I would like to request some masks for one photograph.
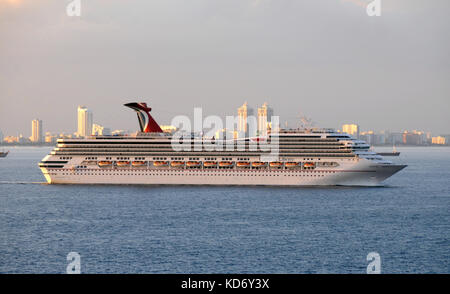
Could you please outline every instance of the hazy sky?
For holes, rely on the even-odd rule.
[[[203,107],[204,114],[236,115],[236,108],[246,101],[255,108],[267,100],[282,122],[289,121],[290,126],[295,126],[300,113],[309,117],[320,127],[340,127],[341,123],[356,122],[364,129],[384,130],[420,129],[438,134],[450,132],[450,0],[382,0],[382,16],[368,17],[365,7],[368,0],[81,0],[81,17],[70,17],[65,13],[70,0],[0,0],[0,129],[5,135],[30,134],[32,118],[43,119],[45,131],[76,131],[76,105],[85,105],[94,112],[94,122],[115,129],[138,130],[135,114],[121,105],[126,102],[145,101],[154,108],[153,115],[160,124],[168,124],[175,114],[193,114],[193,107]]]

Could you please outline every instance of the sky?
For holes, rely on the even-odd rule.
[[[135,101],[148,103],[153,109],[152,114],[160,124],[169,124],[175,115],[193,115],[193,107],[203,107],[203,115],[237,115],[237,108],[246,101],[255,108],[267,102],[280,117],[280,122],[296,128],[301,115],[311,118],[316,126],[338,128],[344,123],[358,123],[362,130],[425,130],[437,135],[450,133],[450,8],[449,0],[381,0],[381,16],[367,16],[366,6],[371,0],[81,0],[81,16],[68,16],[65,9],[72,0],[0,0],[0,129],[4,135],[31,135],[31,119],[43,119],[44,131],[61,132],[76,132],[77,105],[85,105],[94,112],[94,122],[113,129],[138,130],[136,115],[121,104]]]

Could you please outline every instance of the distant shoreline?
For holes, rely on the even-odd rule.
[[[395,148],[410,147],[450,147],[450,145],[443,145],[435,144],[433,145],[395,145]],[[393,146],[391,145],[371,145],[371,147],[390,147],[392,150]]]
[[[7,143],[7,144],[2,143],[0,146],[1,148],[12,147],[51,147],[56,145],[56,143],[53,143],[37,144],[26,143],[22,144],[11,144]]]

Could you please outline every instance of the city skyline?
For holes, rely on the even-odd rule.
[[[422,127],[423,126],[411,127],[389,126],[385,128],[381,127],[381,126],[373,128],[357,123],[358,127],[362,130],[370,130],[380,132],[390,130],[388,131],[400,132],[406,130],[422,130],[436,134],[449,134],[450,130],[447,126],[440,128],[444,131],[439,131]],[[73,133],[78,133],[79,129],[78,120],[79,114],[72,114],[70,116],[74,117],[74,120],[69,119],[65,119],[65,123],[73,126],[66,129],[55,127],[48,123],[45,124],[51,126],[46,129],[54,133],[62,132]],[[194,106],[192,109],[188,109],[186,113],[176,113],[166,109],[161,113],[165,114],[166,120],[162,120],[158,118],[162,116],[160,113],[158,116],[158,109],[153,109],[152,114],[161,125],[170,125],[172,118],[168,113],[172,113],[175,115],[185,115],[189,117],[193,117]],[[130,115],[123,111],[119,111],[119,114],[125,122],[126,127],[121,127],[121,123],[113,122],[110,129],[123,129],[131,131],[138,129],[133,118],[130,118]],[[284,119],[280,115],[280,123],[284,128],[287,121],[288,123],[288,128],[296,128],[300,126],[303,113],[298,112],[296,116],[289,116]],[[20,134],[26,137],[32,136],[32,132],[26,128],[22,129],[15,127],[13,132],[7,131],[12,128],[7,128],[0,124],[0,129],[3,133],[3,135],[18,135]],[[340,129],[343,124],[354,124],[349,122],[354,122],[357,120],[345,119],[343,121],[338,121],[332,126],[322,125],[313,118],[312,119],[314,127]],[[252,106],[248,106],[249,116],[253,115],[258,119],[258,112],[261,108],[256,106],[255,110]],[[235,115],[235,113],[209,113],[205,115],[217,115],[223,117],[227,115]],[[97,115],[106,121],[110,121],[104,118],[104,115]],[[52,118],[48,119],[43,118],[46,121],[55,121]],[[96,111],[89,109],[88,110],[91,114]],[[30,117],[36,117],[36,114],[31,114]],[[22,120],[20,125],[26,125]],[[118,109],[122,109],[122,105],[119,105]],[[76,108],[81,105],[74,104]],[[258,130],[259,128],[259,121],[257,120]],[[268,103],[264,102],[262,107]],[[101,123],[101,125],[109,125],[107,124]],[[249,104],[247,101],[245,104]],[[256,104],[262,104],[257,102]]]
[[[82,129],[82,134],[85,133],[83,125],[87,124],[89,120],[91,126],[91,130],[86,130],[86,133],[93,134],[94,125],[97,126],[96,130],[97,134],[101,128],[106,128],[107,135],[113,130],[125,130],[130,133],[138,130],[139,128],[135,121],[134,117],[128,119],[132,122],[129,128],[114,127],[93,119],[93,112],[90,107],[77,104],[76,114],[72,115],[75,119],[66,119],[75,127],[67,129],[46,129],[44,133],[49,132],[53,134],[57,134],[61,133],[78,135]],[[312,127],[325,128],[331,128],[337,130],[341,130],[346,126],[346,132],[352,135],[356,133],[371,131],[374,132],[393,132],[402,133],[406,131],[420,131],[433,134],[433,136],[440,136],[450,134],[450,130],[441,132],[420,127],[416,128],[409,127],[405,128],[401,128],[396,126],[391,126],[387,128],[368,128],[348,119],[343,122],[339,122],[334,126],[323,126],[314,122]],[[270,123],[270,118],[274,113],[273,107],[268,106],[267,102],[256,104],[263,106],[254,108],[248,102],[244,102],[240,107],[237,107],[237,112],[233,113],[207,114],[210,115],[216,115],[224,118],[228,115],[235,115],[238,119],[238,123],[236,126],[236,131],[242,131],[241,129],[247,120],[247,116],[253,116],[255,120],[257,131],[261,132],[260,112],[266,114],[267,123]],[[11,136],[23,136],[25,139],[34,135],[32,129],[25,128],[13,133],[8,132],[0,125],[0,130],[4,137]],[[283,120],[283,117],[280,117],[280,126],[283,128],[297,128],[301,126],[303,116],[299,115],[286,126],[287,120]],[[160,121],[152,110],[152,114],[160,125],[170,126],[172,118],[169,118],[168,121]],[[178,114],[192,117],[194,109],[192,109],[190,113]],[[126,114],[127,112],[122,111],[124,116],[130,117]],[[46,119],[40,119],[41,124]],[[86,111],[86,115],[82,114]]]
[[[0,51],[0,127],[5,134],[16,134],[29,129],[29,121],[39,115],[48,130],[71,130],[75,129],[73,107],[79,104],[88,105],[100,123],[115,129],[135,129],[133,114],[123,111],[122,104],[133,100],[146,101],[157,121],[168,124],[171,117],[181,114],[190,115],[194,107],[202,107],[205,114],[234,113],[235,107],[245,101],[252,105],[259,105],[265,101],[277,109],[282,125],[286,121],[294,125],[300,114],[313,118],[317,126],[338,128],[342,122],[358,122],[363,129],[423,129],[447,134],[450,121],[447,111],[450,105],[450,65],[448,28],[450,21],[446,14],[450,7],[449,1],[390,1],[383,3],[383,14],[379,17],[368,17],[365,9],[349,1],[227,1],[223,3],[201,0],[195,5],[178,1],[115,1],[106,3],[94,0],[84,3],[83,16],[76,18],[66,16],[66,3],[44,0],[18,2],[15,6],[0,0],[0,36],[3,40]]]
[[[93,121],[93,112],[85,106],[77,106],[77,131],[73,132],[62,131],[57,133],[43,130],[43,121],[39,119],[35,119],[31,121],[31,136],[28,138],[21,133],[16,137],[8,135],[4,138],[0,128],[0,143],[17,143],[21,144],[30,142],[33,143],[54,143],[57,138],[97,136],[123,135],[132,133],[136,131],[117,129],[113,131],[110,127],[101,125]],[[353,137],[364,141],[371,145],[403,144],[406,145],[448,145],[450,141],[450,134],[441,133],[437,134],[430,131],[416,130],[404,130],[400,131],[384,130],[379,131],[369,130],[362,130],[358,124],[354,123],[343,123],[340,128],[333,128],[339,132],[346,133]],[[246,102],[243,105],[238,107],[236,113],[234,130],[226,129],[215,129],[216,138],[236,138],[260,136],[264,136],[271,127],[271,119],[274,114],[274,110],[265,101],[255,112],[253,107]],[[173,132],[178,129],[172,125],[159,124],[164,131]],[[291,128],[288,126],[279,126],[282,128]]]

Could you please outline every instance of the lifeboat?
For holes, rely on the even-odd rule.
[[[199,167],[201,166],[201,162],[197,161],[188,161],[186,164],[187,167]]]
[[[233,166],[233,162],[229,161],[222,161],[220,162],[219,163],[219,167],[229,167]]]
[[[270,167],[282,167],[283,165],[283,163],[281,162],[270,162]]]
[[[112,162],[110,161],[99,161],[98,164],[99,167],[107,167],[112,166]]]
[[[116,164],[118,167],[126,167],[130,165],[130,161],[117,161]]]
[[[286,161],[285,166],[289,168],[294,168],[299,166],[299,163],[297,162],[287,162]]]
[[[306,168],[310,168],[315,167],[315,164],[310,162],[307,162],[306,164],[305,162],[303,166]]]
[[[183,167],[184,165],[184,161],[172,161],[171,164],[172,167]]]
[[[252,162],[252,167],[265,167],[267,164],[264,162]]]
[[[203,163],[204,167],[213,167],[217,166],[217,162],[215,161],[206,161]]]
[[[237,162],[237,167],[249,167],[250,165],[250,163],[248,162]]]
[[[157,167],[163,166],[167,166],[168,164],[168,162],[166,161],[155,161],[154,160],[153,165]]]
[[[145,166],[148,164],[144,161],[133,161],[132,164],[132,166],[136,167],[140,167]]]

